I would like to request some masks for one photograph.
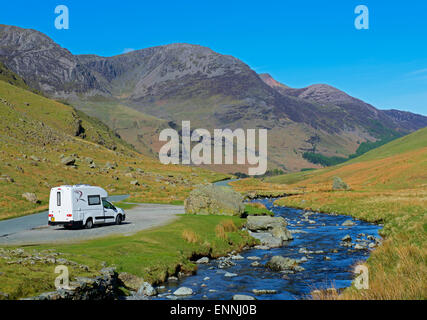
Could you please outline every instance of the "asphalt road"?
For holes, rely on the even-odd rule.
[[[24,216],[16,218],[0,221],[0,242],[2,237],[13,234],[19,232],[32,229],[43,225],[47,225],[48,217],[48,210],[40,213]],[[121,201],[127,199],[130,195],[119,195],[115,196],[111,196],[107,198],[109,201],[116,202]]]
[[[14,245],[48,243],[66,243],[97,238],[109,235],[116,234],[131,235],[138,231],[148,229],[169,223],[176,219],[178,214],[184,213],[184,207],[182,206],[155,204],[138,204],[136,207],[126,210],[126,220],[120,225],[112,225],[114,224],[96,226],[92,229],[67,230],[59,226],[47,226],[48,219],[47,212],[1,221],[0,222],[0,245]],[[109,198],[113,201],[118,201],[122,199],[113,199]]]

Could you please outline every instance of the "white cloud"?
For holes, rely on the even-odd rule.
[[[133,51],[136,49],[130,48],[125,48],[123,52],[124,53],[128,53]]]
[[[409,75],[418,75],[422,74],[427,73],[427,68],[423,68],[425,69],[421,69],[410,72]]]

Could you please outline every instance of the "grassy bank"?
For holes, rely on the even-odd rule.
[[[321,296],[321,298],[358,299],[427,299],[427,128],[426,128],[382,146],[348,162],[333,167],[312,171],[301,172],[269,178],[262,182],[254,179],[242,180],[232,183],[233,187],[242,192],[252,192],[253,187],[257,185],[264,190],[282,191],[294,195],[278,199],[275,204],[310,210],[348,215],[371,222],[382,222],[384,226],[380,233],[385,239],[382,246],[374,250],[366,263],[369,271],[369,290],[358,290],[353,287],[346,289],[341,296],[331,295]],[[332,190],[334,176],[342,178],[350,187],[349,191]]]
[[[218,257],[234,250],[240,250],[245,246],[254,244],[254,239],[240,229],[245,220],[240,218],[220,216],[181,215],[179,219],[168,225],[150,230],[142,231],[131,236],[114,236],[72,244],[29,246],[22,248],[29,252],[42,252],[49,249],[61,253],[61,257],[88,266],[90,271],[101,270],[103,261],[109,266],[115,266],[118,272],[127,272],[139,276],[152,283],[159,283],[178,272],[191,273],[197,269],[197,265],[189,259],[203,256]],[[8,264],[8,260],[0,259],[0,288],[0,292],[5,292],[14,297],[34,294],[54,289],[54,265],[35,264],[37,265]],[[76,270],[71,274],[75,276],[81,273]],[[10,270],[11,277],[6,271]]]
[[[272,211],[268,210],[264,204],[258,203],[247,203],[249,204],[245,204],[245,211],[244,215],[247,216],[263,216],[265,215],[270,216],[274,216],[274,214]]]
[[[352,191],[348,192],[319,192],[279,199],[275,204],[311,210],[351,215],[356,218],[374,222],[383,222],[385,227],[379,232],[385,239],[384,244],[374,250],[366,263],[369,271],[369,290],[358,290],[353,287],[348,289],[340,296],[331,296],[327,298],[352,299],[427,299],[427,244],[426,233],[427,225],[426,221],[427,193],[414,190],[406,192],[393,193],[363,192]]]

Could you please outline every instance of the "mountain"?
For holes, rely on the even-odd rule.
[[[410,131],[416,129],[426,127],[427,125],[426,117],[421,115],[412,113],[410,112],[392,109],[390,110],[383,110],[383,112],[397,124],[402,127],[405,128]]]
[[[326,84],[319,84],[311,85],[305,88],[299,89],[290,88],[274,80],[275,82],[270,81],[273,78],[263,78],[264,81],[284,95],[292,96],[301,99],[315,103],[321,106],[325,109],[335,107],[334,114],[330,114],[331,117],[337,116],[342,118],[343,121],[349,120],[354,123],[359,123],[365,121],[379,121],[382,125],[400,132],[411,132],[427,126],[427,117],[407,112],[395,110],[380,110],[369,104],[359,99],[355,98],[336,88]]]
[[[112,57],[103,57],[95,55],[74,55],[38,31],[0,25],[0,60],[7,67],[18,74],[31,86],[52,97],[64,99],[77,108],[92,116],[99,118],[145,154],[155,154],[159,149],[158,134],[161,129],[170,126],[178,128],[182,120],[190,120],[193,128],[202,127],[210,130],[214,128],[265,128],[269,130],[269,166],[293,171],[308,167],[318,167],[302,157],[305,152],[314,152],[329,156],[347,156],[354,153],[362,142],[403,135],[427,125],[427,118],[422,116],[401,118],[380,110],[327,85],[316,85],[301,89],[293,89],[281,84],[268,75],[259,75],[243,62],[231,56],[219,54],[208,48],[190,44],[173,44],[138,50]],[[245,170],[245,166],[228,168],[223,166],[219,170]]]
[[[99,120],[88,116],[70,106],[29,91],[21,77],[3,67],[0,70],[0,193],[2,197],[0,209],[0,219],[36,212],[47,208],[50,188],[57,185],[85,183],[103,186],[110,194],[130,194],[133,198],[142,201],[167,202],[183,200],[194,184],[224,178],[224,176],[196,168],[163,165],[151,157],[143,156]],[[35,193],[39,201],[29,202],[24,197],[24,193]]]
[[[273,78],[270,74],[266,73],[261,73],[263,74],[259,74],[259,76],[266,84],[275,89],[279,91],[288,89],[289,87],[279,82]]]

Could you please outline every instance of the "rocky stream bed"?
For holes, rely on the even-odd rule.
[[[278,217],[282,217],[287,223],[287,229],[291,234],[292,240],[287,240],[289,233],[279,234],[285,241],[280,244],[269,241],[269,236],[262,230],[251,233],[265,244],[238,253],[233,252],[229,256],[211,260],[206,257],[197,261],[199,265],[197,275],[179,278],[172,277],[164,284],[155,288],[157,294],[150,299],[296,299],[307,298],[312,290],[334,287],[338,290],[350,286],[355,276],[353,272],[355,265],[366,260],[371,252],[381,241],[378,232],[381,226],[354,219],[348,216],[317,213],[273,205],[275,199],[258,199],[251,202],[261,202]],[[147,298],[137,294],[130,297],[130,299]]]

